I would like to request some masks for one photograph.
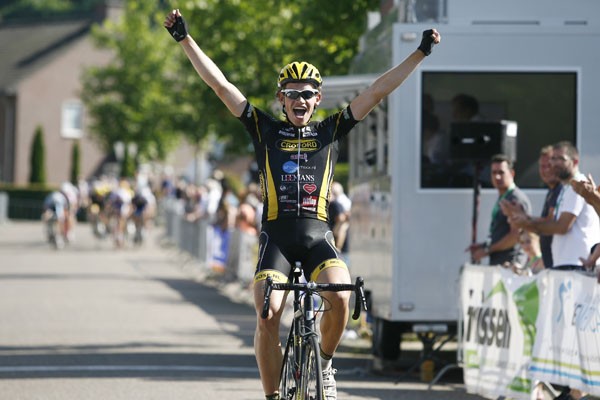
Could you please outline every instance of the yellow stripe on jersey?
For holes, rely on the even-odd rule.
[[[261,133],[259,127],[259,123],[258,125],[259,120],[258,115],[255,108],[253,106],[252,108],[252,112],[253,118],[255,125],[258,138],[258,140],[260,143],[262,139],[261,137]]]
[[[344,261],[340,259],[328,259],[316,267],[312,273],[311,272],[310,281],[316,282],[319,275],[323,270],[333,267],[338,267],[343,268],[347,270],[348,268]]]
[[[268,211],[267,220],[269,221],[277,219],[278,213],[278,202],[275,185],[269,161],[268,150],[265,153],[266,177],[266,183],[267,205]]]
[[[254,282],[258,282],[264,280],[265,280],[270,276],[273,280],[273,282],[278,283],[285,283],[288,281],[288,277],[286,275],[279,271],[275,270],[263,270],[258,272],[257,272],[254,277]]]
[[[327,221],[328,216],[327,203],[329,191],[331,184],[331,147],[329,147],[328,150],[325,170],[323,175],[321,187],[318,199],[317,212],[317,218],[323,221]]]

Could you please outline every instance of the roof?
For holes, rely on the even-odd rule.
[[[377,75],[349,75],[347,76],[333,76],[324,78],[322,87],[323,99],[319,107],[326,109],[333,108],[338,108],[348,103],[359,93],[365,89],[376,79]]]
[[[45,65],[64,50],[70,42],[86,34],[90,28],[93,21],[87,19],[83,20],[37,23],[26,22],[18,24],[0,24],[0,93],[11,93],[15,91],[18,82],[41,66]]]

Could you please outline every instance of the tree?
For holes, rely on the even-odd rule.
[[[126,178],[131,178],[135,176],[136,168],[135,155],[131,154],[130,149],[129,151],[129,146],[125,146],[123,155],[123,159],[121,162],[121,177]]]
[[[277,74],[284,65],[294,60],[306,60],[316,65],[324,76],[346,74],[352,59],[358,50],[358,39],[365,30],[367,11],[378,8],[379,1],[363,0],[348,2],[343,0],[290,2],[282,2],[271,0],[257,0],[250,2],[208,0],[201,2],[191,3],[189,9],[181,9],[189,23],[190,32],[204,50],[223,71],[230,81],[240,88],[253,104],[264,109],[270,109],[274,102]],[[186,78],[181,89],[184,101],[193,107],[193,113],[187,117],[191,126],[202,127],[201,132],[215,133],[228,142],[229,150],[233,147],[243,150],[248,148],[249,140],[241,125],[231,117],[228,111],[216,98],[215,94],[198,78],[184,55],[179,52],[178,56],[183,64],[182,75],[193,79]]]
[[[168,35],[161,24],[168,9],[157,7],[155,2],[127,0],[123,22],[116,24],[106,23],[92,32],[99,46],[115,51],[115,61],[106,67],[89,69],[85,76],[83,98],[94,121],[91,131],[108,152],[116,140],[137,143],[140,157],[153,159],[163,158],[179,136],[184,136],[199,149],[208,137],[217,137],[226,142],[229,150],[248,151],[250,141],[242,127],[208,87],[198,77],[181,50]],[[277,74],[284,65],[293,60],[304,59],[316,65],[325,76],[346,74],[358,47],[358,39],[366,28],[366,11],[378,8],[378,0],[358,0],[350,2],[343,0],[288,2],[269,0],[240,1],[236,0],[185,1],[182,11],[188,21],[191,34],[234,84],[258,107],[270,109],[274,101]]]
[[[9,0],[3,0],[0,6],[0,20],[22,19],[59,18],[84,12],[92,12],[94,7],[105,1],[105,0]]]
[[[43,132],[43,128],[39,125],[36,127],[30,155],[30,171],[29,184],[46,184],[45,157],[45,148]]]
[[[177,113],[169,87],[169,76],[175,68],[172,59],[174,49],[168,41],[159,39],[158,33],[164,30],[159,19],[163,19],[165,11],[157,9],[156,3],[138,0],[126,1],[125,11],[122,20],[117,23],[106,21],[102,27],[95,27],[91,33],[98,47],[113,50],[115,57],[112,62],[104,67],[93,67],[86,70],[83,80],[82,98],[86,105],[93,121],[90,127],[91,133],[108,153],[115,142],[136,143],[138,147],[138,156],[149,159],[163,159],[177,143],[178,135],[171,122]]]
[[[70,181],[75,185],[77,185],[79,179],[80,173],[80,147],[79,140],[75,140],[72,144],[71,155]]]

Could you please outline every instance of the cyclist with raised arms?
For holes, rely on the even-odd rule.
[[[234,116],[244,124],[252,139],[259,170],[264,205],[261,231],[259,239],[259,258],[255,274],[254,298],[257,315],[257,325],[254,342],[256,358],[265,395],[268,400],[279,399],[278,385],[282,356],[279,332],[280,319],[285,303],[285,295],[280,292],[272,292],[268,318],[264,319],[260,317],[264,293],[264,282],[268,275],[276,282],[287,282],[291,267],[295,262],[301,261],[306,279],[324,283],[351,283],[350,275],[346,264],[339,258],[328,223],[327,207],[338,150],[338,140],[342,138],[377,105],[406,79],[432,50],[433,45],[440,42],[440,34],[433,29],[424,32],[420,46],[401,63],[382,75],[344,109],[319,122],[311,122],[312,114],[321,101],[322,78],[317,68],[306,62],[292,62],[281,70],[277,83],[277,100],[281,103],[286,120],[279,120],[254,107],[235,85],[229,82],[221,70],[201,49],[187,31],[187,26],[179,10],[173,10],[165,19],[164,25],[175,40],[179,42],[200,77],[213,90]],[[325,399],[330,400],[336,399],[336,386],[331,359],[341,339],[349,314],[349,292],[324,292],[323,297],[328,311],[323,313],[320,325]]]

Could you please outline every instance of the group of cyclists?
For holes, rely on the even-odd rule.
[[[124,178],[119,179],[102,176],[94,179],[90,182],[81,182],[76,186],[69,182],[64,182],[59,189],[48,194],[44,202],[44,210],[42,218],[47,228],[49,242],[56,247],[60,248],[74,239],[74,228],[78,214],[84,213],[90,225],[95,236],[100,239],[111,237],[116,247],[121,248],[128,242],[138,245],[143,243],[145,233],[150,223],[156,215],[156,198],[150,186],[146,180],[139,179],[134,182]]]

